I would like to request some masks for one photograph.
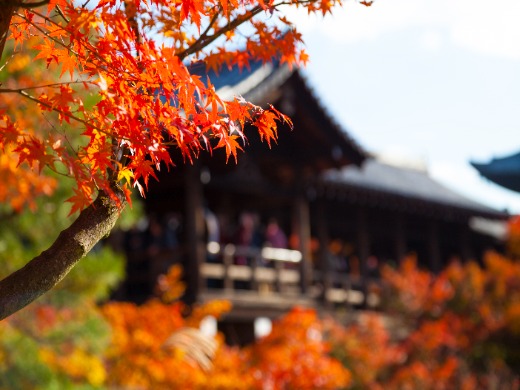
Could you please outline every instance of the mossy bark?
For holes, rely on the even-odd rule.
[[[17,2],[12,0],[0,0],[0,58],[1,58],[9,30],[9,28],[13,14],[17,8]]]
[[[52,246],[33,259],[22,268],[0,281],[0,320],[1,320],[21,309],[57,285],[68,273],[77,262],[82,258],[103,238],[107,236],[115,224],[125,203],[122,196],[118,202],[101,192],[94,203],[84,210],[80,214],[70,227],[62,231]]]

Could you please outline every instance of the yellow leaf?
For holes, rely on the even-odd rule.
[[[117,180],[120,181],[124,179],[127,183],[131,184],[131,179],[135,178],[133,173],[130,169],[126,168],[123,168],[118,172],[118,176]]]

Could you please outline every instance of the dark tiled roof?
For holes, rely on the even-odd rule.
[[[194,74],[201,76],[204,82],[206,77],[209,77],[215,88],[223,98],[231,98],[237,94],[256,103],[256,99],[253,98],[254,92],[259,88],[263,89],[274,86],[268,82],[277,79],[280,83],[284,81],[289,77],[291,73],[287,67],[276,61],[271,63],[264,63],[260,61],[252,61],[248,67],[240,68],[237,65],[230,68],[224,66],[218,73],[211,69],[207,71],[204,63],[200,62],[190,66],[190,71]]]
[[[291,68],[286,64],[281,64],[277,61],[265,64],[260,61],[252,61],[247,68],[239,69],[238,65],[231,68],[223,67],[217,74],[212,70],[206,71],[204,63],[199,63],[191,66],[191,72],[203,77],[208,76],[223,99],[230,99],[238,95],[256,104],[275,103],[271,101],[266,101],[273,91],[278,89],[285,83],[291,81],[298,89],[297,93],[302,93],[308,97],[309,106],[304,109],[317,114],[316,120],[322,124],[322,130],[329,131],[333,139],[342,144],[341,149],[349,150],[350,161],[359,165],[366,158],[367,153],[334,119],[327,111],[305,78],[297,68]],[[336,148],[340,145],[331,145],[331,148]]]
[[[398,199],[405,199],[409,203],[421,203],[423,208],[428,205],[436,206],[439,211],[439,206],[454,208],[469,214],[491,218],[503,219],[507,218],[508,214],[479,203],[455,192],[431,178],[426,171],[417,169],[399,167],[384,163],[372,158],[365,161],[361,168],[347,167],[339,171],[328,171],[323,177],[323,182],[327,185],[342,187],[347,187],[353,190],[369,191],[379,195],[378,199],[381,203],[388,202]]]
[[[470,162],[479,172],[482,176],[499,185],[513,191],[520,192],[520,152],[512,155],[500,158],[494,158],[488,163],[482,163]]]

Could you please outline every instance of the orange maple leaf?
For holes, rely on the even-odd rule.
[[[232,135],[228,136],[222,136],[219,142],[216,147],[217,148],[225,147],[226,154],[227,160],[232,154],[236,163],[237,159],[237,151],[239,150],[243,150],[241,146],[237,140],[242,137],[240,137],[237,135]]]
[[[63,9],[68,6],[67,0],[50,0],[48,4],[47,11],[49,13],[57,6],[58,6]]]
[[[72,204],[71,209],[68,215],[72,215],[77,211],[81,211],[91,204],[92,200],[93,189],[90,183],[84,182],[77,187],[72,190],[76,193],[65,201]]]
[[[50,40],[44,39],[43,43],[34,47],[34,48],[40,52],[36,55],[35,59],[41,58],[46,60],[48,68],[53,61],[58,63],[58,57],[55,46],[54,42]]]
[[[19,146],[14,150],[19,156],[18,166],[25,162],[32,168],[37,167],[39,174],[45,165],[53,166],[54,162],[54,156],[46,153],[45,146],[41,141],[33,137],[29,137],[27,140],[19,144]]]
[[[257,117],[253,124],[257,128],[260,135],[261,140],[265,140],[270,148],[271,146],[271,141],[276,141],[277,137],[277,127],[276,123],[277,115],[272,111],[267,110],[263,110],[261,114]]]
[[[68,71],[70,74],[71,79],[73,78],[74,74],[78,67],[77,58],[71,53],[64,50],[59,53],[58,56],[60,65],[61,63],[62,69],[59,77],[63,77],[61,76]]]
[[[4,116],[0,116],[0,146],[5,152],[5,148],[11,144],[17,144],[18,136],[19,138],[20,133],[15,123],[11,122],[10,118],[6,115],[2,115]]]
[[[198,29],[200,29],[201,18],[201,14],[204,14],[203,7],[203,2],[200,0],[182,0],[181,13],[181,20],[184,20],[191,16],[191,19]]]
[[[144,182],[146,188],[148,187],[148,183],[150,176],[158,180],[153,167],[154,165],[152,161],[149,160],[139,161],[140,162],[134,161],[128,166],[133,170],[134,178],[134,184],[140,188],[140,184],[138,184],[138,180],[142,178]]]

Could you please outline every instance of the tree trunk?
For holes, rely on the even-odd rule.
[[[15,1],[11,0],[0,0],[0,58],[1,58],[9,30],[11,19],[17,7]]]
[[[97,243],[109,233],[113,227],[125,205],[124,196],[119,196],[119,203],[101,191],[95,202],[84,210],[80,214],[70,227],[62,231],[51,247],[33,259],[22,268],[0,281],[0,320],[1,320],[21,309],[54,287],[65,277],[75,264],[89,252],[93,247]]]

